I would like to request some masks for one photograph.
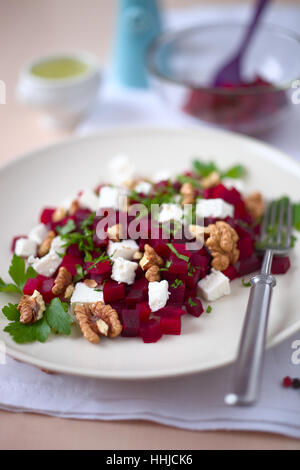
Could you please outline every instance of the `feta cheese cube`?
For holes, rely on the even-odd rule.
[[[160,223],[164,223],[169,221],[174,220],[182,222],[182,218],[183,212],[181,206],[178,204],[171,204],[163,203],[160,210],[159,217],[159,221]]]
[[[169,297],[170,294],[168,290],[168,281],[164,280],[163,280],[159,282],[155,281],[156,282],[149,282],[148,286],[148,290],[149,304],[151,311],[154,312],[159,310],[165,306]]]
[[[118,257],[119,258],[115,258],[112,269],[112,273],[111,278],[116,281],[120,283],[123,282],[129,285],[134,283],[136,273],[134,272],[138,269],[138,264],[134,262],[126,260],[126,259]]]
[[[132,180],[135,174],[135,166],[126,154],[118,154],[109,163],[108,167],[110,174],[110,179],[113,184],[120,185],[124,184],[129,181]]]
[[[52,241],[50,249],[50,252],[53,252],[59,255],[63,255],[65,253],[66,249],[63,245],[66,243],[60,236],[56,236]]]
[[[198,289],[199,293],[205,300],[209,301],[213,301],[218,299],[226,295],[229,295],[231,291],[229,278],[219,271],[212,269],[211,273],[202,279],[198,283]]]
[[[244,181],[240,179],[238,179],[226,177],[222,180],[222,184],[229,189],[235,188],[238,191],[242,193],[243,193],[245,188]]]
[[[133,256],[135,252],[139,250],[139,247],[137,243],[133,240],[124,240],[120,242],[115,242],[109,241],[107,252],[108,256],[109,256],[113,259],[120,257],[124,259],[131,260],[133,259]]]
[[[93,288],[88,287],[85,283],[81,282],[80,282],[76,284],[76,285],[70,301],[73,310],[77,304],[94,303],[99,302],[99,301],[103,302],[103,292],[97,291]]]
[[[208,217],[220,218],[222,219],[228,216],[233,217],[234,213],[234,206],[226,202],[222,199],[216,198],[218,199],[202,199],[197,201],[196,208],[196,213],[197,217],[203,218]]]
[[[126,192],[123,188],[119,188],[110,186],[103,186],[100,190],[98,208],[112,208],[116,210],[125,210],[127,203]]]
[[[17,256],[24,257],[28,257],[32,255],[34,256],[36,254],[37,244],[35,241],[29,238],[20,238],[16,241],[15,246],[15,253]]]
[[[58,254],[51,250],[50,252],[41,258],[36,258],[32,256],[29,257],[28,260],[29,265],[31,265],[37,273],[43,275],[47,277],[51,277],[53,275],[60,265],[62,261],[62,259]]]
[[[173,173],[170,169],[161,169],[153,175],[152,180],[155,183],[159,183],[160,181],[164,181],[172,179]]]
[[[39,224],[30,230],[29,235],[28,234],[29,239],[33,240],[37,245],[40,245],[42,243],[46,236],[48,232],[48,230],[45,224],[41,223]]]
[[[141,181],[135,186],[134,190],[139,193],[144,193],[142,194],[148,195],[150,192],[152,188],[152,184],[146,181]]]
[[[85,189],[81,194],[78,199],[81,207],[84,208],[88,209],[93,212],[97,211],[99,207],[99,199],[96,193],[91,189]]]

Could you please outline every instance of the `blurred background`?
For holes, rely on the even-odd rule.
[[[297,35],[300,31],[300,1],[270,1],[262,15],[262,21],[271,26],[259,26],[243,61],[245,72],[241,89],[229,83],[217,90],[212,77],[237,51],[258,2],[253,1],[159,0],[52,0],[0,0],[0,80],[6,85],[6,104],[0,104],[1,161],[40,145],[59,140],[74,134],[80,135],[118,125],[142,125],[185,126],[214,125],[257,136],[287,150],[286,141],[290,153],[298,154],[298,144],[295,140],[295,131],[300,125],[299,106],[292,102],[292,85],[300,76],[300,43]],[[24,75],[25,64],[51,54],[71,52],[77,54],[81,51],[90,52],[94,67],[100,70],[99,90],[83,115],[72,126],[51,121],[52,127],[41,118],[46,104],[37,102],[44,84]],[[150,43],[159,37],[148,61],[147,71],[140,69]],[[279,30],[270,25],[285,27],[288,31]],[[211,28],[211,24],[220,25],[215,29]],[[76,94],[76,100],[81,96],[81,92]],[[160,37],[161,32],[168,35]],[[145,9],[145,14],[138,9]]]

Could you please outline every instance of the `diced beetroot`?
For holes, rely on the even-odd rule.
[[[104,302],[107,303],[114,302],[124,298],[125,296],[125,285],[122,283],[119,284],[111,279],[104,284],[103,292],[104,298]]]
[[[56,209],[54,208],[45,208],[42,212],[40,216],[40,222],[46,225],[50,224],[52,221],[52,216]]]
[[[105,239],[101,239],[96,235],[98,234],[94,234],[93,237],[93,242],[96,248],[106,248],[109,242],[109,241],[108,237],[104,238]]]
[[[75,244],[68,246],[66,253],[68,255],[77,257],[81,257],[81,253],[78,247],[79,246]]]
[[[147,302],[140,302],[136,307],[137,310],[139,314],[140,321],[143,322],[148,321],[151,313],[151,310]]]
[[[171,257],[171,264],[169,268],[169,273],[182,274],[187,274],[188,264],[186,261],[174,256],[175,257]]]
[[[253,244],[250,236],[247,236],[238,240],[238,248],[240,251],[239,259],[242,260],[251,257],[254,252]]]
[[[126,304],[131,305],[135,305],[144,300],[144,294],[142,290],[133,289],[131,288],[125,299]]]
[[[52,289],[54,285],[54,279],[50,278],[51,279],[46,279],[41,282],[39,291],[43,297],[45,303],[49,303],[55,296],[52,292]]]
[[[144,296],[147,296],[148,292],[148,285],[149,283],[145,277],[144,275],[143,277],[137,280],[132,284],[131,288],[134,290],[140,290],[142,291]]]
[[[176,251],[182,255],[187,256],[189,259],[191,255],[191,254],[189,250],[187,249],[186,248],[184,243],[172,243],[172,244]],[[174,255],[176,256],[175,253]]]
[[[202,305],[201,300],[195,297],[189,297],[186,302],[185,304],[187,312],[191,315],[197,317],[198,317],[202,314],[204,310]]]
[[[192,267],[192,269],[189,269],[189,272],[186,277],[186,284],[187,288],[191,288],[195,286],[198,282],[200,280],[202,273],[203,275],[203,270],[195,267]]]
[[[190,297],[196,297],[197,295],[197,284],[195,287],[188,289],[185,290],[185,301]]]
[[[169,285],[170,285],[176,281],[176,279],[180,278],[182,276],[174,273],[170,273],[169,270],[167,271],[162,271],[161,274],[162,278],[168,281]]]
[[[185,284],[183,283],[177,287],[172,287],[170,284],[169,288],[170,296],[168,302],[169,303],[174,304],[178,304],[182,305],[184,302],[185,288]]]
[[[155,312],[155,315],[162,317],[175,318],[179,317],[186,314],[185,310],[182,309],[175,305],[168,305]]]
[[[15,246],[18,239],[19,240],[21,238],[28,238],[27,235],[22,235],[14,237],[11,243],[11,251],[13,254],[15,250]]]
[[[285,274],[288,270],[290,267],[290,261],[289,257],[277,256],[273,257],[272,266],[271,270],[272,274]]]
[[[164,241],[159,239],[160,240],[155,240],[152,242],[152,246],[155,250],[158,255],[162,257],[168,257],[170,253],[170,249],[167,245],[168,242]]]
[[[73,216],[76,223],[79,224],[89,217],[91,215],[91,211],[88,209],[84,209],[80,208],[75,212]]]
[[[121,335],[125,337],[134,337],[138,336],[139,332],[139,327],[140,323],[139,314],[137,310],[135,309],[123,309],[122,312],[121,316],[123,329]]]
[[[76,221],[75,220],[74,216],[67,216],[62,220],[58,222],[53,222],[53,220],[50,224],[51,229],[57,232],[57,228],[65,226],[68,222],[70,220]]]
[[[192,267],[196,268],[199,273],[200,274],[199,279],[201,279],[207,275],[209,271],[209,257],[198,253],[194,253],[191,257],[191,263]]]
[[[181,331],[181,319],[180,317],[176,318],[167,318],[163,317],[160,319],[160,323],[161,329],[163,334],[176,335],[180,335]]]
[[[146,343],[153,343],[158,341],[162,336],[162,331],[160,325],[160,323],[155,319],[151,319],[150,321],[144,322],[140,324],[139,332],[145,344]]]
[[[236,266],[239,277],[249,274],[260,269],[261,265],[261,258],[255,254],[254,253],[251,257],[240,261]]]
[[[23,289],[23,293],[26,295],[32,295],[34,291],[35,290],[39,290],[42,280],[38,275],[37,277],[32,279],[32,278],[27,280],[25,285]]]
[[[229,278],[230,280],[231,281],[235,279],[239,276],[237,271],[236,269],[233,265],[229,265],[227,269],[223,271],[223,274]]]
[[[97,274],[101,275],[105,274],[110,275],[112,270],[111,265],[109,260],[101,262],[100,262],[94,267],[90,269],[88,268],[93,265],[93,262],[84,263],[89,274]]]
[[[62,266],[63,266],[70,272],[72,276],[75,276],[77,273],[76,266],[79,265],[83,265],[83,259],[79,257],[67,255],[66,254],[63,258],[61,265]]]

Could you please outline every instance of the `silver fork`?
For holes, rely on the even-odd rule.
[[[263,362],[267,326],[271,299],[273,288],[276,284],[274,276],[270,274],[273,256],[274,254],[285,255],[291,246],[292,228],[292,207],[291,203],[283,200],[277,208],[278,204],[274,201],[268,206],[262,223],[260,241],[266,244],[263,250],[265,252],[260,274],[251,278],[251,289],[248,303],[241,337],[237,359],[234,365],[233,374],[232,391],[225,398],[225,403],[229,405],[251,405],[257,400],[259,392]],[[277,233],[272,236],[267,236],[268,227],[274,227],[278,219]]]

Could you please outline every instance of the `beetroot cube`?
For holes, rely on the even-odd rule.
[[[190,251],[185,248],[185,244],[183,243],[172,243],[172,244],[176,251],[182,255],[187,256],[189,259],[191,255]],[[176,256],[175,253],[174,256]]]
[[[238,249],[240,250],[240,254],[239,259],[242,260],[251,257],[254,251],[253,246],[253,244],[250,236],[249,235],[243,238],[238,241]]]
[[[91,211],[87,209],[84,209],[80,208],[74,213],[74,217],[73,215],[76,224],[80,224],[91,215]]]
[[[186,284],[187,288],[191,288],[195,286],[198,282],[200,279],[201,275],[203,272],[203,270],[195,267],[192,267],[192,269],[190,269],[188,274],[186,277]]]
[[[88,268],[93,265],[93,262],[90,262],[86,263],[86,268],[89,274],[97,274],[101,275],[106,274],[107,276],[111,274],[111,270],[112,270],[111,266],[110,261],[106,260],[108,261],[100,262],[94,267],[90,269]]]
[[[236,269],[233,265],[229,265],[227,269],[223,271],[223,274],[229,278],[230,280],[231,281],[237,278],[238,277],[238,273]]]
[[[169,269],[169,273],[180,274],[186,274],[187,272],[188,267],[188,263],[185,261],[176,257],[172,257],[171,260],[172,261],[170,266]]]
[[[144,295],[142,290],[139,290],[131,288],[125,299],[126,304],[130,305],[134,305],[144,300]]]
[[[136,307],[137,310],[139,314],[140,321],[143,322],[148,321],[151,313],[151,310],[147,302],[140,302]]]
[[[83,259],[79,257],[67,255],[66,254],[63,258],[61,265],[62,266],[63,266],[70,272],[72,276],[75,276],[77,273],[76,266],[79,265],[83,265]]]
[[[153,343],[158,341],[162,336],[162,331],[160,325],[160,324],[157,320],[153,319],[149,320],[140,324],[139,332],[145,344],[146,343]]]
[[[81,257],[81,253],[78,247],[79,246],[75,244],[68,246],[66,253],[68,255],[77,257]]]
[[[190,297],[186,302],[185,306],[188,313],[193,316],[198,317],[202,314],[204,310],[202,305],[201,300],[195,297]]]
[[[46,279],[41,282],[39,291],[43,297],[45,303],[50,303],[51,301],[55,296],[52,292],[52,289],[54,285],[54,279],[50,278],[51,279]]]
[[[200,274],[199,279],[201,279],[207,275],[209,270],[209,257],[202,254],[196,253],[191,256],[191,263],[192,267],[196,268],[199,273]]]
[[[27,235],[22,235],[14,237],[11,243],[11,252],[15,253],[14,252],[15,250],[15,246],[18,239],[19,240],[21,238],[26,238],[24,239],[28,238]]]
[[[180,335],[181,331],[181,319],[180,317],[176,318],[167,318],[163,317],[160,319],[160,323],[161,329],[163,334],[176,335]]]
[[[121,314],[122,322],[123,329],[121,335],[125,337],[134,337],[138,336],[139,332],[139,327],[140,323],[139,314],[137,310],[135,309],[123,309]]]
[[[177,318],[181,316],[186,314],[185,310],[174,305],[168,305],[155,312],[155,315],[162,317],[173,318]]]
[[[237,264],[237,270],[238,274],[240,277],[251,273],[260,269],[261,265],[261,258],[259,257],[255,254],[253,254],[252,257],[242,260]]]
[[[124,298],[125,296],[125,285],[122,283],[118,284],[118,283],[112,280],[105,282],[103,290],[104,300],[105,304],[106,303],[114,302]]]
[[[42,280],[41,280],[38,275],[36,278],[32,278],[27,280],[23,290],[24,295],[32,295],[34,291],[35,290],[39,290]]]
[[[168,257],[170,253],[170,249],[167,245],[167,242],[166,242],[162,240],[154,240],[152,243],[152,245],[157,254],[162,257]]]
[[[196,297],[197,295],[197,284],[195,287],[187,289],[186,287],[185,292],[185,300],[186,300],[190,297]]]
[[[185,288],[185,284],[183,283],[177,287],[169,287],[170,296],[168,302],[172,304],[178,304],[182,305],[184,302]]]
[[[42,212],[40,216],[40,222],[46,225],[50,224],[52,221],[52,216],[54,213],[56,209],[54,208],[45,208]]]
[[[144,296],[147,296],[148,292],[148,285],[149,283],[145,277],[144,275],[143,277],[135,281],[131,286],[133,290],[140,290],[142,291]]]
[[[277,256],[273,257],[272,266],[271,270],[272,274],[285,274],[288,270],[290,267],[290,261],[289,257]]]

